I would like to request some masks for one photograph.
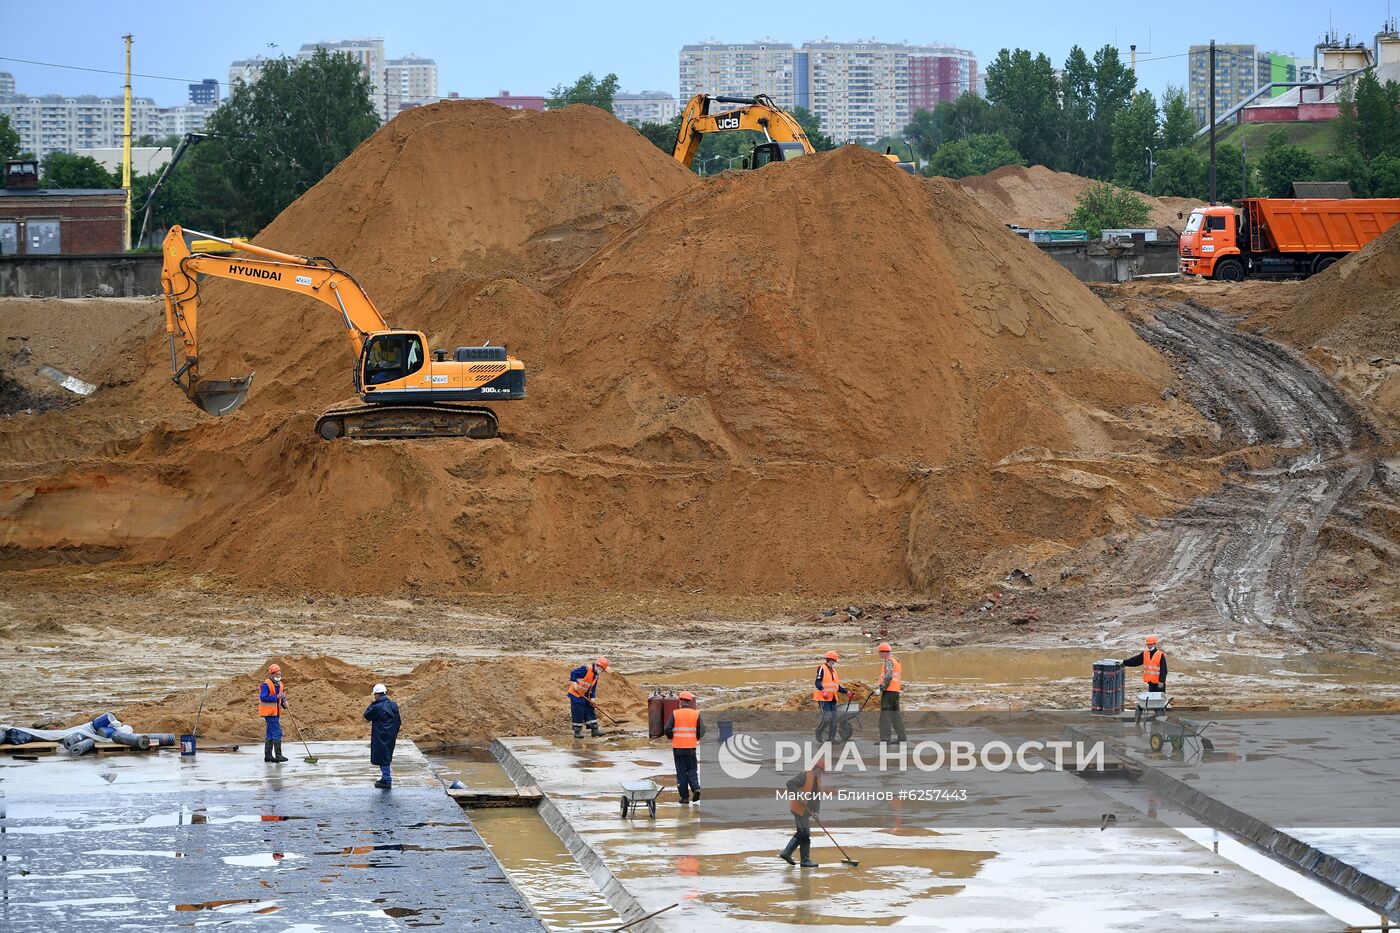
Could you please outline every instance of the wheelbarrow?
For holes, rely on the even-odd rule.
[[[1154,752],[1161,752],[1167,745],[1171,746],[1173,753],[1182,754],[1188,739],[1199,740],[1202,751],[1212,751],[1214,747],[1212,740],[1205,737],[1205,733],[1211,726],[1216,725],[1216,720],[1201,724],[1188,720],[1167,718],[1152,722],[1149,737],[1149,747]]]
[[[860,719],[861,715],[871,698],[877,695],[875,690],[871,690],[857,707],[853,698],[849,695],[843,706],[838,707],[836,713],[836,735],[842,741],[849,741],[855,732],[863,731]],[[829,725],[823,722],[818,725],[814,733],[817,742],[827,742]]]
[[[644,806],[648,809],[650,817],[656,817],[657,799],[666,787],[649,780],[622,782],[621,809],[621,817],[626,818],[640,808]]]

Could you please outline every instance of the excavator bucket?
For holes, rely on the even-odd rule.
[[[232,413],[244,402],[255,374],[225,380],[204,380],[193,389],[192,398],[204,411],[214,416],[223,416]]]

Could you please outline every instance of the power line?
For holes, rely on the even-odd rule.
[[[125,76],[125,71],[103,69],[59,63],[0,56],[0,61],[4,61],[49,67],[89,72]],[[180,78],[171,76],[147,74],[132,72],[133,77],[138,77],[159,80],[176,81],[184,83],[198,83],[205,79]]]

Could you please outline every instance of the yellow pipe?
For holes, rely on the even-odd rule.
[[[124,131],[123,174],[122,184],[125,194],[124,217],[125,221],[124,234],[124,248],[128,250],[132,248],[131,238],[132,218],[132,99],[131,76],[131,51],[133,36],[129,33],[123,37],[125,41]]]

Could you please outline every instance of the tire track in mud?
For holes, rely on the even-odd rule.
[[[1241,472],[1214,495],[1203,498],[1126,544],[1108,571],[1116,582],[1133,584],[1151,593],[1152,609],[1180,618],[1209,618],[1213,610],[1230,630],[1269,628],[1307,639],[1312,620],[1303,604],[1303,577],[1316,552],[1320,528],[1373,479],[1373,464],[1353,454],[1354,444],[1374,439],[1371,431],[1353,408],[1326,379],[1290,351],[1259,336],[1236,330],[1235,320],[1188,302],[1160,304],[1152,319],[1131,321],[1138,335],[1165,354],[1191,388],[1187,397],[1204,416],[1221,427],[1224,440],[1298,450],[1296,455],[1271,468]]]

